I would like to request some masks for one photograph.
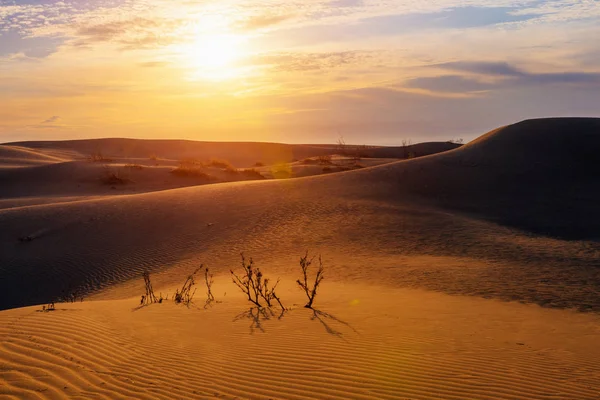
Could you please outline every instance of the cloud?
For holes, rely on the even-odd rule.
[[[293,15],[274,15],[267,14],[263,15],[252,16],[243,21],[238,23],[237,27],[242,30],[256,30],[270,27],[279,24],[284,21],[291,19],[295,16]]]
[[[62,125],[57,124],[57,123],[60,119],[60,117],[55,115],[37,124],[31,125],[26,126],[26,128],[39,129],[62,129],[65,127]]]
[[[517,77],[526,75],[526,73],[511,65],[505,62],[448,62],[450,63],[437,64],[432,67],[438,67],[442,69],[465,72],[469,72],[477,74],[486,75],[512,77]]]
[[[600,73],[596,72],[573,72],[569,71],[554,73],[536,73],[528,72],[504,62],[454,62],[450,63],[440,64],[436,66],[443,69],[473,73],[483,75],[494,76],[508,78],[515,78],[515,83],[528,85],[541,84],[596,84],[600,83]]]
[[[52,124],[58,121],[61,118],[58,116],[53,116],[41,122],[40,124]]]
[[[405,82],[402,86],[406,88],[413,88],[422,89],[434,92],[451,93],[470,93],[486,91],[494,87],[491,83],[455,75],[445,75],[447,76],[413,78]]]
[[[356,64],[370,57],[369,52],[355,51],[346,51],[344,52],[304,53],[297,53],[291,52],[262,55],[250,61],[255,64],[271,65],[273,71],[284,72],[309,71],[327,70],[350,64]]]
[[[148,48],[167,45],[180,40],[174,36],[173,30],[183,22],[179,19],[164,19],[132,18],[134,19],[115,21],[99,24],[88,24],[77,27],[76,36],[78,39],[73,44],[79,47],[84,46],[88,46],[94,43],[109,42],[115,42],[123,45],[123,49],[129,49]]]

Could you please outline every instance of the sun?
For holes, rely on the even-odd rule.
[[[195,67],[209,71],[224,68],[229,68],[234,67],[235,61],[239,58],[240,54],[239,44],[240,40],[235,35],[221,34],[199,35],[191,45],[189,49],[191,61]]]

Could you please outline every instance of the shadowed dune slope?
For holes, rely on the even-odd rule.
[[[410,145],[405,147],[395,146],[374,148],[366,150],[365,152],[369,157],[386,158],[406,158],[410,155],[414,157],[420,157],[440,153],[461,147],[463,145],[449,142],[426,142]]]
[[[473,214],[495,222],[539,234],[568,239],[600,239],[600,208],[596,206],[600,201],[600,164],[597,159],[600,152],[600,118],[553,118],[524,121],[495,130],[458,149],[433,156],[384,166],[378,169],[359,172],[364,178],[379,182],[384,186],[392,183],[398,194],[416,196],[430,204]]]
[[[218,274],[237,264],[242,250],[275,271],[287,272],[297,264],[297,257],[307,249],[325,254],[331,279],[368,281],[377,284],[423,287],[447,292],[532,302],[542,305],[600,311],[600,242],[591,240],[562,240],[597,236],[599,225],[597,167],[588,166],[585,156],[597,143],[598,119],[561,119],[522,122],[491,133],[471,145],[442,154],[331,175],[276,181],[228,183],[60,204],[0,209],[0,309],[45,302],[75,289],[91,292],[140,276],[145,269],[157,272],[157,286],[173,284],[200,262],[208,263]],[[491,140],[512,151],[514,160],[492,152]],[[138,294],[139,288],[131,287],[121,290],[115,297]],[[566,142],[571,145],[570,154],[560,158]],[[547,236],[534,236],[528,232],[544,232]],[[20,242],[18,237],[29,237],[32,241]],[[365,268],[378,272],[364,275]],[[580,157],[571,155],[581,149]]]

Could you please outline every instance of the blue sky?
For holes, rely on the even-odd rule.
[[[200,1],[131,0],[91,1],[0,1],[0,142],[35,139],[42,140],[111,136],[211,140],[251,140],[293,142],[333,142],[342,134],[348,143],[397,144],[408,137],[414,142],[460,138],[469,140],[493,128],[527,118],[551,116],[600,116],[600,39],[600,1],[436,0],[425,2],[411,0],[257,1],[252,0]]]

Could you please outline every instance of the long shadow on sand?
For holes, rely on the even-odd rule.
[[[245,319],[251,320],[250,329],[250,334],[254,334],[255,330],[258,330],[264,333],[263,322],[275,318],[279,320],[283,317],[287,310],[282,309],[279,315],[269,308],[250,307],[250,309],[242,313],[237,315],[232,321],[235,322]]]
[[[235,322],[248,319],[252,322],[249,327],[250,331],[250,334],[254,334],[256,330],[265,333],[264,324],[265,322],[273,319],[281,320],[288,310],[281,310],[279,314],[270,308],[251,307],[246,311],[237,315],[232,321]],[[317,309],[311,309],[312,315],[310,318],[311,321],[318,321],[324,328],[327,333],[337,337],[342,338],[344,334],[341,330],[342,326],[348,328],[358,334],[358,331],[348,323],[338,318],[333,315]]]
[[[340,324],[351,329],[353,331],[358,334],[358,331],[355,329],[348,323],[328,313],[321,311],[317,309],[312,309],[313,314],[310,321],[318,321],[325,328],[326,332],[332,335],[339,337],[343,337],[343,333],[335,328],[332,324]]]

